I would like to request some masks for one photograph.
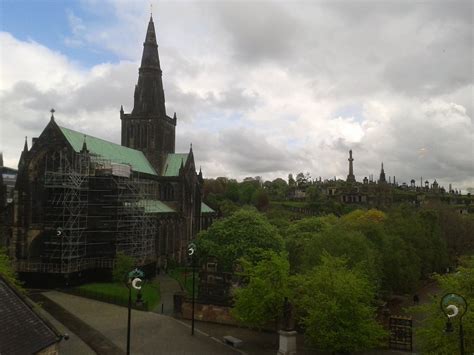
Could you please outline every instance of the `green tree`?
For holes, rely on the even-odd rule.
[[[248,281],[247,286],[235,290],[235,302],[232,314],[241,322],[246,325],[260,328],[274,324],[277,325],[283,313],[283,305],[285,297],[288,297],[289,293],[288,282],[289,284],[289,264],[287,258],[274,252],[265,252],[262,256],[262,260],[255,264],[244,259],[240,261],[244,270],[241,275]]]
[[[385,227],[388,233],[392,235],[398,236],[413,248],[420,262],[421,274],[424,278],[435,272],[439,272],[445,269],[448,264],[448,260],[446,242],[442,239],[439,224],[438,213],[431,209],[423,209],[419,212],[410,206],[402,206],[389,212]]]
[[[319,233],[313,235],[302,252],[302,270],[309,270],[321,264],[324,254],[327,253],[335,257],[341,257],[345,258],[349,267],[357,269],[362,272],[378,287],[382,276],[380,268],[381,261],[380,254],[371,242],[360,232],[348,229],[340,225],[336,225]]]
[[[466,313],[463,318],[463,325],[465,337],[465,353],[470,354],[474,353],[474,311],[474,258],[472,256],[461,261],[461,265],[455,273],[435,277],[439,283],[441,291],[437,296],[432,296],[430,302],[413,308],[415,312],[420,313],[424,319],[419,327],[415,329],[418,342],[422,350],[423,354],[455,354],[459,353],[459,316],[453,319],[454,333],[444,333],[447,319],[440,309],[440,296],[449,293],[457,293],[463,296],[469,305]]]
[[[401,293],[413,291],[417,284],[421,276],[421,264],[420,259],[412,245],[399,236],[397,232],[391,229],[391,226],[386,224],[388,217],[386,213],[375,209],[366,211],[362,210],[357,210],[341,217],[342,223],[349,229],[362,233],[372,244],[374,248],[378,251],[381,265],[381,289],[389,293]]]
[[[270,196],[271,199],[276,200],[285,200],[287,196],[288,192],[288,185],[286,181],[281,178],[277,178],[271,182],[266,182],[265,184],[265,188],[268,192]]]
[[[122,252],[118,252],[116,256],[116,262],[113,271],[113,281],[119,283],[123,283],[127,281],[128,273],[133,270],[135,263],[134,259],[130,256],[126,255]]]
[[[6,248],[0,247],[0,275],[5,279],[11,284],[15,286],[20,290],[22,290],[22,285],[20,281],[19,281],[10,259],[8,256]]]
[[[285,240],[286,248],[289,254],[289,259],[292,274],[302,270],[303,262],[303,256],[304,252],[309,246],[311,239],[315,237],[316,234],[328,229],[339,220],[333,215],[330,215],[322,217],[314,217],[306,218],[293,222],[287,229],[285,236]]]
[[[230,216],[213,223],[209,229],[200,233],[197,239],[199,254],[203,261],[210,256],[216,257],[218,261],[218,267],[223,271],[232,271],[234,263],[243,256],[251,261],[258,261],[263,251],[270,250],[279,251],[283,250],[283,241],[276,228],[268,222],[265,217],[253,208],[246,208],[239,210]]]
[[[321,264],[307,273],[295,278],[294,297],[300,318],[305,330],[305,336],[308,341],[320,349],[336,352],[360,351],[370,349],[380,345],[386,334],[382,327],[375,320],[375,309],[373,302],[375,295],[375,287],[363,273],[350,269],[344,259],[333,257],[326,253],[321,258]]]
[[[269,205],[269,199],[268,195],[266,191],[262,189],[259,189],[255,191],[253,196],[252,199],[256,208],[260,211],[262,211],[266,209]]]
[[[238,183],[234,180],[232,180],[227,182],[226,191],[224,195],[226,199],[228,199],[233,202],[238,202],[239,200],[239,187]]]

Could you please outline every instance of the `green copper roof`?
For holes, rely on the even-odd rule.
[[[84,142],[84,137],[88,149],[91,153],[96,154],[115,163],[129,164],[132,168],[132,170],[153,175],[158,175],[142,152],[137,150],[126,147],[98,138],[91,136],[69,129],[60,126],[60,128],[63,134],[76,152],[80,152]]]
[[[174,210],[165,204],[161,201],[157,200],[141,200],[138,202],[138,206],[143,207],[145,208],[145,212],[148,213],[175,213],[175,210]]]
[[[215,211],[206,204],[203,202],[201,202],[201,213],[215,213]]]
[[[182,164],[184,166],[188,158],[188,153],[180,153],[176,154],[172,153],[174,154],[168,154],[167,157],[164,168],[163,175],[164,176],[178,176],[179,174],[179,170]]]

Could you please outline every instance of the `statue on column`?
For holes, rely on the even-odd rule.
[[[293,312],[293,307],[291,303],[289,302],[288,297],[284,297],[283,315],[282,330],[289,331],[294,330],[295,323],[294,320]]]

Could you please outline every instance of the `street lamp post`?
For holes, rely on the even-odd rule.
[[[195,312],[195,260],[196,244],[192,242],[188,244],[188,255],[191,256],[192,260],[192,267],[193,271],[192,282],[192,318],[191,335],[194,335]]]
[[[461,355],[465,355],[464,342],[464,333],[462,321],[463,317],[467,311],[468,305],[466,299],[462,296],[458,294],[454,293],[448,293],[441,298],[440,305],[441,309],[445,315],[448,319],[445,331],[448,332],[454,332],[453,325],[451,319],[459,315],[459,330],[460,352]]]
[[[137,299],[137,304],[142,303],[141,286],[142,281],[144,277],[143,271],[136,269],[128,273],[128,279],[127,286],[129,290],[128,307],[127,333],[127,352],[126,350],[127,355],[130,355],[130,350],[131,318],[132,294],[132,288],[138,290]]]

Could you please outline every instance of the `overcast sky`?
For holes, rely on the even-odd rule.
[[[259,175],[266,179],[287,177],[288,173],[310,172],[313,177],[347,177],[348,149],[353,149],[355,174],[358,181],[371,174],[378,176],[382,160],[387,176],[396,176],[399,182],[426,179],[461,188],[474,187],[473,50],[473,1],[275,1],[154,1],[153,14],[157,34],[168,116],[177,113],[177,152],[187,152],[192,141],[197,166],[201,166],[205,177],[225,176],[239,178]],[[51,106],[56,109],[55,118],[60,125],[120,143],[120,104],[128,112],[132,111],[134,86],[138,78],[138,68],[150,12],[150,1],[23,1],[1,0],[0,148],[7,166],[16,167],[25,138],[38,136],[49,120]]]

